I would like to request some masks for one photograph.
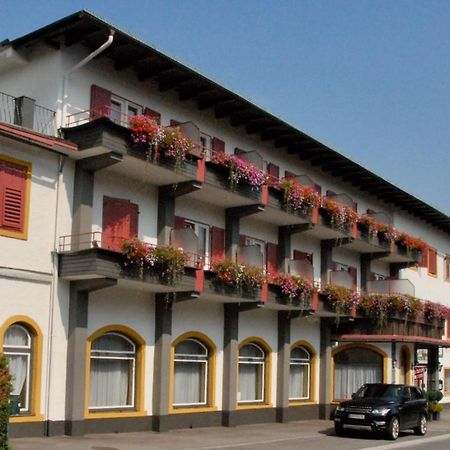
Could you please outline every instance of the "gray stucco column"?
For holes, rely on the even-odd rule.
[[[232,426],[236,425],[234,412],[236,411],[237,399],[237,378],[238,356],[238,337],[239,315],[239,304],[224,304],[224,339],[223,362],[223,376],[222,385],[223,399],[222,403],[223,407],[222,422],[223,426]]]
[[[322,419],[329,419],[330,411],[331,411],[330,402],[332,398],[331,388],[331,343],[330,339],[331,333],[331,321],[321,317],[320,326],[320,361],[319,394],[319,417]]]
[[[278,344],[277,367],[277,400],[276,404],[277,410],[277,422],[286,422],[288,421],[286,416],[289,405],[290,367],[291,321],[288,311],[278,311]]]
[[[68,346],[67,351],[66,402],[66,411],[65,434],[70,435],[81,435],[85,433],[85,410],[86,372],[86,344],[88,336],[87,330],[88,322],[88,308],[89,292],[107,287],[114,286],[118,281],[106,278],[104,279],[96,279],[71,282],[70,287],[69,312]]]
[[[15,98],[14,124],[33,130],[34,128],[34,120],[35,100],[25,96]]]
[[[173,303],[168,298],[166,294],[156,294],[155,299],[155,348],[154,361],[153,384],[153,429],[156,431],[167,431],[169,428],[168,420],[169,412],[170,390],[170,360],[172,340],[172,315]]]

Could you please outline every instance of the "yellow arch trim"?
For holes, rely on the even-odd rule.
[[[27,240],[28,236],[28,227],[29,219],[30,203],[31,181],[32,167],[32,163],[16,159],[6,155],[0,153],[0,159],[7,162],[26,168],[26,175],[25,198],[24,223],[23,231],[21,232],[13,231],[0,228],[0,236],[2,236],[24,240]]]
[[[266,357],[265,361],[266,365],[265,370],[265,377],[264,402],[262,403],[248,404],[250,403],[241,404],[237,401],[237,409],[246,409],[265,408],[272,407],[271,398],[272,370],[272,350],[268,343],[261,338],[256,336],[250,336],[239,343],[238,348],[238,353],[242,347],[248,344],[253,343],[259,345],[265,351]],[[238,384],[238,378],[239,362],[236,368],[236,387]]]
[[[118,324],[113,324],[102,327],[93,333],[87,338],[86,345],[85,400],[85,418],[94,419],[122,417],[127,417],[144,416],[148,414],[144,409],[145,368],[145,352],[146,342],[136,331],[126,326]],[[130,410],[106,412],[97,412],[89,410],[90,380],[90,357],[92,342],[104,334],[110,332],[114,332],[122,334],[132,340],[136,345],[136,399],[135,410]]]
[[[339,400],[334,399],[334,371],[335,367],[334,360],[334,356],[339,353],[346,350],[360,348],[370,350],[374,352],[379,354],[383,359],[383,372],[382,376],[384,384],[388,382],[388,355],[384,351],[373,345],[364,343],[350,343],[338,347],[333,349],[331,353],[331,379],[330,402],[335,403],[339,401]]]
[[[215,397],[216,383],[216,368],[217,348],[213,341],[206,335],[197,331],[188,331],[179,336],[172,342],[170,358],[169,397],[169,413],[173,414],[188,413],[208,412],[216,410],[216,401]],[[174,371],[175,363],[174,359],[175,351],[175,347],[180,343],[187,339],[195,339],[202,343],[207,347],[209,352],[208,357],[208,372],[207,387],[208,397],[206,406],[178,407],[173,407],[174,395]]]
[[[317,364],[317,354],[313,346],[308,342],[304,340],[299,340],[290,345],[290,349],[291,353],[294,348],[300,347],[304,347],[310,354],[310,399],[302,401],[300,400],[289,401],[289,404],[293,406],[299,405],[316,404],[317,402],[316,394]]]
[[[42,361],[43,341],[43,334],[38,324],[34,320],[27,316],[23,315],[16,315],[7,319],[0,327],[0,349],[3,350],[4,334],[10,326],[17,323],[25,326],[30,331],[33,336],[33,352],[32,363],[31,386],[31,394],[30,415],[10,418],[10,423],[38,422],[44,420],[43,416],[40,412],[41,394]]]

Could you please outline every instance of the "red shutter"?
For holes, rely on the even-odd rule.
[[[297,175],[292,172],[288,171],[285,171],[285,178],[296,178]]]
[[[246,244],[246,240],[247,236],[243,235],[240,235],[239,238],[239,245],[241,246],[245,246]]]
[[[234,151],[234,154],[237,155],[241,155],[247,153],[245,150],[241,149],[236,147]]]
[[[225,142],[221,140],[216,137],[213,137],[212,142],[212,150],[215,152],[225,152]]]
[[[293,259],[296,260],[308,260],[312,265],[313,263],[313,255],[312,253],[308,253],[297,250],[293,250]]]
[[[320,185],[318,184],[314,184],[314,190],[321,195],[322,191],[322,189]]]
[[[349,266],[348,271],[352,278],[353,289],[356,289],[357,287],[357,268],[355,267],[350,267]]]
[[[185,218],[177,216],[175,216],[175,229],[180,229],[185,228]]]
[[[376,273],[372,272],[370,272],[369,276],[369,280],[367,281],[376,281]]]
[[[0,161],[0,226],[15,231],[22,232],[24,228],[25,197],[26,191],[27,168],[23,167],[4,161]]]
[[[428,253],[430,253],[426,250],[422,252],[422,258],[420,263],[419,264],[420,267],[428,267]]]
[[[435,249],[429,248],[428,251],[428,272],[431,274],[436,275],[437,273],[437,252]]]
[[[267,171],[270,176],[275,178],[276,179],[280,178],[279,177],[279,166],[276,165],[272,163],[268,163],[267,166]]]
[[[90,120],[96,119],[100,117],[110,117],[111,97],[111,92],[105,89],[95,85],[91,85],[91,99],[90,110],[91,108]]]
[[[211,260],[213,264],[219,262],[223,261],[225,258],[225,231],[224,229],[212,226],[211,229]]]
[[[356,213],[357,211],[357,202],[353,202],[353,209]]]
[[[104,196],[103,205],[103,223],[102,246],[117,251],[121,251],[123,241],[137,235],[138,233],[138,206],[125,199],[121,199]]]
[[[161,124],[161,114],[158,112],[151,109],[147,107],[145,107],[143,111],[143,115],[152,117],[155,121],[157,124]]]
[[[271,275],[277,274],[278,272],[278,245],[273,243],[266,243],[266,255],[267,261],[266,266],[267,272]]]

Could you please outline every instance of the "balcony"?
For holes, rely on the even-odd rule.
[[[161,152],[158,157],[148,157],[145,145],[132,143],[129,121],[133,116],[118,115],[109,107],[104,107],[83,111],[72,115],[67,118],[67,123],[64,133],[65,137],[78,145],[81,157],[93,156],[110,153],[118,154],[123,158],[120,164],[116,164],[106,169],[120,176],[132,177],[157,186],[174,185],[187,181],[197,181],[201,183],[204,179],[204,160],[197,143],[182,164],[177,164],[175,159],[167,157]],[[195,124],[188,122],[179,126],[183,134],[189,137],[194,134]]]
[[[183,292],[199,293],[203,288],[203,269],[201,261],[197,256],[186,252],[187,262],[184,268],[184,272],[176,282],[172,284],[162,277],[160,273],[150,268],[147,269],[141,265],[130,263],[122,252],[106,248],[101,232],[92,232],[78,235],[61,236],[59,240],[59,275],[61,279],[73,281],[91,279],[107,278],[116,279],[119,286],[143,290],[156,293]],[[148,248],[157,248],[149,244],[142,244]]]
[[[34,100],[25,96],[16,97],[0,92],[0,122],[23,127],[45,135],[53,136],[57,136],[56,112],[42,106],[36,104]]]
[[[367,293],[393,294],[400,294],[414,296],[415,294],[415,287],[411,281],[404,279],[385,279],[381,280],[375,280],[367,281]]]

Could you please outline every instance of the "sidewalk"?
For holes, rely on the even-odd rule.
[[[275,423],[241,426],[233,428],[220,427],[177,430],[164,433],[148,432],[141,432],[117,434],[93,434],[80,437],[70,437],[66,436],[46,438],[23,438],[11,440],[13,450],[143,450],[191,450],[222,449],[226,450],[240,448],[244,449],[262,447],[272,443],[274,447],[279,448],[284,442],[293,441],[297,442],[299,448],[312,448],[312,442],[317,443],[317,448],[323,448],[324,438],[334,436],[333,422],[326,420],[311,420],[284,424]],[[439,421],[433,421],[429,423],[429,434],[435,435],[450,433],[450,410],[444,410]]]

